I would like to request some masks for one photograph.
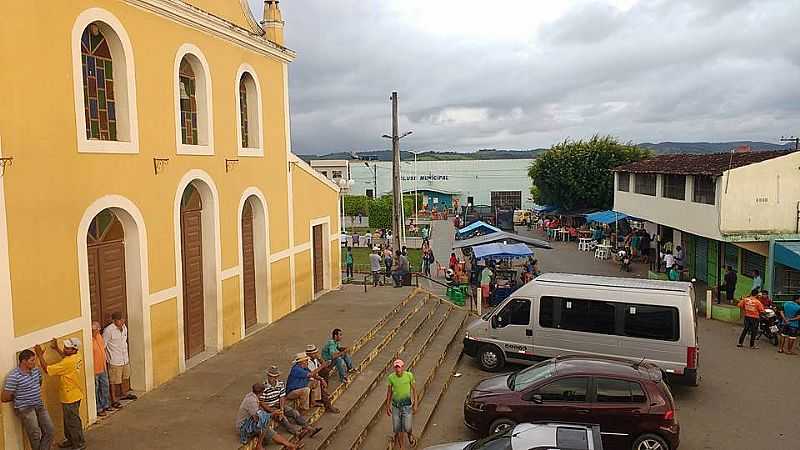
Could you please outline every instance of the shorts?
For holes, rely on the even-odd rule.
[[[412,433],[412,405],[396,406],[393,403],[392,408],[392,415],[393,433]]]
[[[121,366],[109,365],[108,371],[110,384],[114,385],[118,385],[122,384],[123,380],[130,379],[130,364],[126,364]]]
[[[488,299],[490,295],[490,286],[488,285],[481,285],[482,300],[483,299]]]
[[[800,334],[800,328],[793,327],[785,324],[781,333],[783,336],[791,338],[795,338],[799,336]]]
[[[264,433],[263,443],[267,444],[271,443],[276,431],[269,426],[270,422],[270,415],[262,410],[257,411],[258,419],[253,417],[249,417],[243,422],[239,428],[240,438],[240,443],[245,444],[251,439],[260,435],[263,430]]]

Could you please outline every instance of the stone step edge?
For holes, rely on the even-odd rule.
[[[430,410],[430,412],[427,416],[423,415],[421,430],[417,438],[417,443],[422,441],[430,423],[432,418],[436,412],[443,398],[454,378],[458,365],[463,357],[463,352],[461,352],[456,359],[456,360],[451,369],[447,379],[436,397],[435,402]],[[469,315],[468,315],[459,330],[459,332],[464,330],[464,325]],[[391,440],[387,448],[391,450]],[[456,341],[455,339],[451,344],[451,347]],[[456,336],[461,334],[457,332]]]
[[[387,313],[369,330],[355,341],[351,347],[353,355],[357,352],[364,346],[402,309],[414,298],[424,291],[416,287],[399,303],[393,309]],[[314,423],[324,414],[324,408],[315,408],[314,412],[308,419],[309,426]],[[346,389],[345,385],[341,384],[329,395],[332,402],[342,394]],[[426,300],[422,300],[415,308],[413,312],[405,316],[401,323],[403,324],[425,304]],[[238,450],[251,450],[255,448],[255,439],[251,439],[249,442],[240,446]],[[358,374],[360,374],[360,370],[367,365],[362,362],[357,368]],[[293,438],[291,442],[296,442]],[[431,299],[429,294],[428,299]]]
[[[431,318],[441,305],[440,301],[436,306],[432,308],[420,324],[413,330],[408,335],[392,356],[378,373],[376,377],[372,380],[367,388],[359,397],[353,405],[328,433],[327,437],[315,448],[326,448],[331,442],[342,425],[347,422],[352,413],[357,410],[365,398],[369,396],[376,386],[383,378],[388,371],[395,359],[404,351],[407,346],[413,339],[421,327]],[[435,335],[441,323],[444,323],[452,309],[448,308],[446,313],[443,316],[443,320],[433,328],[432,336]]]
[[[450,314],[456,310],[448,303],[442,303],[448,306],[447,312],[435,327],[431,334],[427,337],[420,350],[411,360],[408,364],[408,368],[414,368],[421,359],[425,352],[430,346],[435,338],[439,336],[443,325],[450,318]],[[373,427],[381,417],[386,407],[385,399],[380,405],[376,412],[374,413],[366,427],[362,430],[350,446],[350,450],[355,450],[359,449]],[[463,319],[462,324],[456,330],[455,334],[445,348],[445,353],[463,325]],[[423,389],[418,394],[418,398],[424,397],[424,390],[428,382],[427,378],[423,385]],[[435,366],[432,375],[437,371]],[[436,363],[440,364],[441,360]]]
[[[366,389],[359,397],[345,414],[339,417],[339,419],[333,427],[327,431],[327,436],[316,448],[322,448],[327,445],[334,434],[358,407],[361,402],[372,390],[380,379],[382,374],[390,367],[394,359],[389,359],[380,371],[378,376],[370,382]],[[441,303],[437,300],[436,306],[432,308],[419,324],[408,335],[402,343],[399,348],[404,349],[407,344],[412,340],[415,334],[434,314]],[[319,407],[317,412],[309,417],[308,421],[311,426],[322,417],[323,409]],[[404,324],[400,324],[388,336],[394,337]],[[376,351],[373,359],[381,352]],[[420,304],[425,304],[425,301]]]
[[[427,400],[426,395],[430,386],[439,374],[439,370],[443,363],[451,354],[467,320],[470,316],[467,314],[462,319],[446,346],[445,350],[437,361],[432,372],[430,373],[418,395],[418,400],[420,405]],[[434,410],[441,400],[442,395],[440,392],[434,400],[434,407],[430,415],[424,419],[423,432],[418,435],[417,440],[419,443],[424,433],[424,428],[432,415]],[[393,450],[393,441],[390,437],[387,442],[387,449]],[[448,375],[448,380],[445,385],[449,384],[455,364]],[[354,447],[350,450],[358,450],[358,447]],[[385,401],[382,407],[385,408]]]

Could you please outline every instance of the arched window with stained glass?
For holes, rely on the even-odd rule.
[[[85,122],[86,126],[86,135],[88,139],[117,141],[116,108],[114,90],[112,55],[107,40],[95,22],[85,28],[81,38],[81,44]]]
[[[248,96],[246,78],[250,74],[244,73],[240,79],[239,86],[240,114],[241,144],[242,148],[249,148],[248,119]]]
[[[194,145],[198,145],[198,118],[196,90],[196,77],[193,68],[186,58],[183,58],[180,64],[179,71],[180,97],[181,128],[182,144]]]
[[[109,209],[104,209],[94,217],[90,224],[87,236],[87,243],[89,246],[124,240],[124,230],[122,224],[114,213]]]

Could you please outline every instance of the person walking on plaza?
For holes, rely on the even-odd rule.
[[[409,264],[407,256],[399,250],[396,253],[396,270],[392,273],[392,277],[394,281],[394,287],[399,288],[403,286],[403,282],[405,278],[409,271]]]
[[[492,271],[488,264],[483,268],[480,274],[481,297],[484,304],[488,304],[489,300],[491,282],[493,275]]]
[[[128,329],[120,312],[118,311],[112,313],[112,323],[105,328],[102,336],[105,342],[108,359],[109,368],[110,396],[112,408],[121,408],[122,406],[119,400],[123,399],[130,400],[137,400],[136,396],[129,392],[123,392],[123,383],[130,378],[130,371],[128,347]]]
[[[322,348],[321,355],[324,360],[336,368],[340,380],[343,384],[348,382],[348,373],[354,372],[352,357],[348,353],[346,347],[341,346],[341,341],[343,334],[341,329],[337,328],[332,331],[332,338],[328,340]]]
[[[308,368],[311,370],[312,375],[317,377],[310,380],[309,385],[311,392],[311,396],[310,401],[313,406],[320,406],[324,407],[326,411],[335,414],[339,413],[339,410],[332,405],[329,395],[328,389],[327,376],[330,371],[330,365],[322,360],[319,351],[315,345],[309,344],[306,349],[306,354],[309,358]]]
[[[352,248],[348,246],[347,251],[345,256],[346,274],[346,278],[348,279],[352,279],[353,277],[353,261]]]
[[[379,250],[376,246],[370,254],[370,268],[373,278],[373,287],[377,287],[379,285],[379,281],[382,263],[381,258],[379,254]]]
[[[79,371],[82,367],[83,361],[78,354],[81,341],[77,338],[69,338],[63,341],[63,351],[59,346],[55,337],[51,342],[51,348],[61,356],[61,360],[54,364],[48,364],[44,357],[44,350],[38,345],[34,348],[40,364],[44,372],[51,376],[59,376],[59,397],[62,407],[64,432],[66,440],[59,445],[60,448],[70,448],[76,450],[82,450],[86,448],[80,412],[80,404],[84,396],[81,390],[82,380]]]
[[[789,301],[784,303],[781,313],[784,321],[784,326],[779,341],[779,347],[778,352],[793,355],[795,354],[793,350],[798,336],[800,333],[800,296],[796,296],[794,301]]]
[[[744,312],[744,327],[739,337],[737,346],[742,348],[745,337],[749,332],[750,335],[750,348],[758,348],[755,344],[755,340],[758,332],[759,314],[764,311],[764,307],[760,300],[757,297],[760,292],[756,289],[751,291],[750,296],[744,298],[739,301],[738,306]]]
[[[734,299],[737,281],[737,275],[732,266],[728,265],[724,277],[724,287],[726,298],[726,300],[729,304]],[[721,303],[720,296],[721,298],[721,292],[717,303]]]
[[[282,413],[274,419],[289,432],[292,433],[299,441],[307,435],[314,436],[321,430],[321,427],[310,427],[306,419],[297,410],[286,404],[286,391],[285,384],[278,379],[281,374],[277,366],[271,366],[268,370],[264,384],[264,389],[259,396],[259,400],[263,409],[269,413],[274,414],[278,412]]]
[[[263,450],[264,446],[272,442],[283,446],[284,449],[293,450],[303,448],[303,443],[295,444],[283,436],[277,433],[270,425],[270,420],[278,420],[282,414],[279,410],[271,414],[265,410],[259,399],[265,388],[263,384],[257,383],[252,386],[250,393],[246,394],[241,403],[239,408],[235,425],[240,438],[240,443],[244,445],[248,443],[251,439],[256,438],[256,443],[255,450]]]
[[[18,366],[11,371],[6,379],[1,396],[2,402],[13,402],[14,411],[20,419],[23,430],[27,436],[32,450],[50,450],[54,439],[54,425],[44,404],[41,397],[41,387],[43,380],[41,371],[36,365],[36,356],[33,351],[27,349],[20,352],[18,356]]]
[[[400,359],[396,359],[393,364],[394,372],[387,377],[388,388],[386,401],[387,407],[387,415],[392,417],[394,440],[394,447],[403,450],[405,447],[406,437],[411,447],[416,447],[416,441],[412,432],[412,418],[417,409],[415,381],[414,375],[404,369],[405,363]]]
[[[305,353],[297,353],[286,382],[286,400],[297,400],[297,408],[302,415],[307,415],[310,411],[310,394],[311,390],[309,384],[312,379],[319,379],[318,375],[313,375],[308,367],[309,359]]]
[[[106,353],[105,344],[101,332],[101,324],[95,320],[92,324],[92,346],[95,377],[95,387],[97,415],[101,417],[106,415],[111,409],[109,393],[110,386],[108,374],[106,368]]]

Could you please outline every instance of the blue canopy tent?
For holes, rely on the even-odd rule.
[[[482,221],[476,221],[465,227],[460,229],[456,233],[456,239],[459,240],[477,236],[489,234],[502,231],[500,229]]]
[[[554,211],[558,208],[557,207],[552,205],[541,205],[535,204],[532,209],[535,212],[540,214]]]
[[[601,211],[585,214],[587,221],[592,222],[596,222],[605,224],[609,224],[617,221],[625,219],[629,217],[627,214],[622,213],[611,210],[607,210],[605,211]]]
[[[493,259],[504,259],[524,257],[533,255],[533,251],[526,245],[521,243],[513,244],[491,243],[473,247],[472,249],[475,255],[476,259],[492,258]]]

